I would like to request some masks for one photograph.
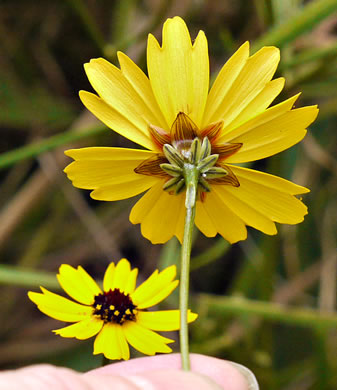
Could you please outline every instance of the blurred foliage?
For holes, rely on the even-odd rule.
[[[191,328],[191,347],[193,351],[235,361],[247,366],[256,373],[262,389],[276,390],[337,389],[336,275],[337,263],[336,243],[337,205],[336,115],[337,111],[337,0],[258,0],[252,1],[214,0],[69,0],[65,1],[3,0],[0,5],[0,153],[0,203],[0,319],[0,368],[11,368],[42,361],[85,370],[101,364],[101,357],[92,356],[92,340],[80,342],[56,337],[50,331],[60,324],[43,316],[26,297],[27,289],[37,289],[40,284],[57,292],[55,274],[61,263],[82,264],[91,274],[101,278],[109,261],[125,256],[140,269],[141,277],[147,277],[155,268],[178,262],[179,247],[175,239],[163,246],[153,246],[141,236],[139,227],[129,224],[128,214],[135,201],[97,202],[90,199],[87,192],[74,189],[61,171],[69,161],[62,152],[71,146],[110,145],[129,146],[130,142],[107,130],[83,108],[77,96],[79,89],[91,90],[83,69],[83,63],[94,57],[102,56],[116,63],[116,50],[123,50],[145,70],[145,49],[147,33],[152,32],[159,38],[162,24],[168,16],[181,15],[188,24],[193,37],[202,28],[208,37],[212,72],[216,72],[244,40],[250,40],[254,51],[266,44],[280,45],[282,58],[278,74],[286,77],[286,87],[279,99],[285,99],[300,91],[304,92],[298,105],[319,104],[320,114],[303,142],[280,155],[254,163],[254,167],[292,180],[311,189],[304,199],[309,208],[309,214],[301,225],[279,227],[279,234],[271,237],[250,229],[247,241],[230,246],[220,238],[208,239],[200,235],[195,240],[192,263],[191,300],[200,318]],[[177,307],[177,292],[163,306]]]

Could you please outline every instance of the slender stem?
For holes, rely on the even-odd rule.
[[[333,312],[324,312],[309,308],[304,308],[277,303],[247,299],[239,297],[226,297],[209,294],[200,294],[197,299],[196,303],[198,308],[207,307],[207,313],[211,316],[215,316],[218,318],[224,318],[230,315],[242,315],[246,318],[254,317],[262,319],[265,321],[271,321],[282,324],[299,325],[310,328],[324,329],[337,327],[337,314]]]
[[[88,8],[82,0],[68,0],[69,5],[71,6],[79,18],[81,19],[84,29],[86,29],[88,34],[99,49],[103,54],[105,41],[102,33],[95,19],[92,15]]]
[[[21,287],[37,288],[42,285],[48,288],[53,289],[59,290],[60,286],[54,273],[42,271],[39,271],[32,269],[15,266],[0,264],[0,285],[9,285]]]
[[[179,307],[180,305],[180,344],[182,369],[186,371],[190,370],[189,350],[188,333],[188,306],[189,284],[189,275],[190,261],[192,242],[192,236],[195,216],[197,187],[199,177],[199,173],[196,167],[191,164],[185,164],[184,169],[184,174],[186,186],[186,196],[185,200],[186,214],[185,219],[184,234],[181,253],[181,263],[180,286]]]
[[[252,52],[254,52],[261,47],[270,45],[283,46],[294,41],[298,37],[309,31],[312,31],[315,26],[329,15],[337,10],[337,0],[317,0],[315,1],[309,2],[297,13],[281,24],[273,27],[267,33],[262,35],[253,45]]]
[[[4,153],[0,155],[0,170],[28,158],[35,157],[43,153],[54,149],[65,144],[98,134],[106,129],[103,125],[99,124],[94,126],[83,129],[80,131],[76,130],[72,130],[61,133],[24,146]]]

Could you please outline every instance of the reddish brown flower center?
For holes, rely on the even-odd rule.
[[[105,323],[112,322],[119,324],[121,324],[129,320],[135,320],[135,317],[137,310],[130,297],[129,294],[124,294],[118,289],[111,290],[95,296],[94,302],[93,306],[94,310],[93,314],[99,316]]]
[[[220,143],[218,140],[224,122],[220,121],[212,124],[201,130],[196,125],[185,113],[180,112],[177,117],[172,126],[169,134],[164,130],[158,127],[150,125],[149,131],[155,144],[161,152],[154,156],[144,161],[135,168],[136,173],[145,175],[161,177],[167,179],[164,189],[177,194],[179,191],[184,189],[183,166],[184,163],[191,163],[193,146],[193,141],[197,139],[202,143],[206,138],[210,147],[208,151],[208,163],[211,155],[216,156],[214,163],[214,169],[207,172],[200,172],[199,192],[203,200],[202,193],[210,191],[210,185],[215,184],[223,184],[238,187],[240,183],[228,165],[225,165],[224,161],[239,150],[243,144],[239,143]],[[171,169],[167,164],[177,165]],[[176,188],[175,192],[170,191],[172,186]],[[197,166],[201,161],[193,161]],[[179,174],[180,167],[182,172],[181,177]],[[200,158],[206,158],[206,156],[200,156]],[[221,171],[226,173],[221,175]]]

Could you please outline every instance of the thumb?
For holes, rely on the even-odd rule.
[[[221,387],[208,378],[200,374],[175,370],[164,370],[150,371],[128,376],[121,376],[104,373],[93,373],[90,375],[84,375],[69,369],[47,365],[37,365],[11,371],[5,371],[0,374],[0,390],[73,390],[146,390],[150,389],[155,390],[166,390],[174,388],[185,390],[199,389],[200,390],[219,390]]]
[[[174,389],[185,390],[219,390],[224,389],[211,379],[201,374],[174,369],[164,369],[166,370],[149,371],[126,377],[131,386],[124,389],[126,390],[170,390]]]

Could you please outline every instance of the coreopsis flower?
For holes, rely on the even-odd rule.
[[[175,341],[157,334],[153,331],[170,331],[179,329],[179,310],[149,311],[147,309],[157,304],[166,298],[178,285],[178,280],[174,280],[176,275],[176,266],[170,266],[161,272],[155,271],[149,278],[136,288],[137,268],[131,270],[129,260],[121,259],[117,264],[111,263],[105,273],[103,281],[103,291],[88,273],[80,266],[76,269],[69,265],[61,265],[57,278],[62,288],[74,301],[53,293],[41,287],[42,293],[29,292],[28,296],[44,314],[61,321],[75,323],[68,326],[52,331],[63,337],[76,338],[82,340],[95,336],[94,349],[94,354],[102,354],[109,359],[130,359],[129,344],[139,351],[147,355],[153,355],[158,352],[167,353],[172,351],[168,344]],[[188,321],[192,322],[197,318],[196,314],[188,311]]]
[[[113,130],[142,146],[145,150],[107,147],[96,147],[68,150],[66,154],[76,160],[64,170],[75,187],[92,190],[91,197],[98,200],[113,201],[131,197],[147,191],[131,210],[130,221],[135,224],[140,223],[142,234],[154,243],[164,243],[174,235],[182,242],[185,210],[184,206],[185,188],[184,164],[193,164],[198,167],[199,177],[195,222],[200,231],[210,238],[219,233],[232,244],[247,237],[246,224],[272,236],[278,232],[274,223],[297,224],[303,220],[308,208],[295,196],[308,192],[308,189],[278,177],[236,165],[262,159],[280,152],[299,142],[306,133],[306,129],[316,118],[319,109],[315,106],[292,109],[299,94],[268,108],[284,86],[284,78],[272,79],[279,62],[279,50],[275,47],[265,47],[249,57],[249,42],[244,43],[222,68],[209,92],[209,59],[205,34],[201,30],[193,44],[184,21],[179,16],[166,21],[163,28],[162,47],[150,33],[148,40],[147,53],[148,78],[124,53],[118,53],[120,69],[101,58],[92,60],[84,66],[88,78],[98,95],[84,91],[79,92],[82,102],[93,114]]]

